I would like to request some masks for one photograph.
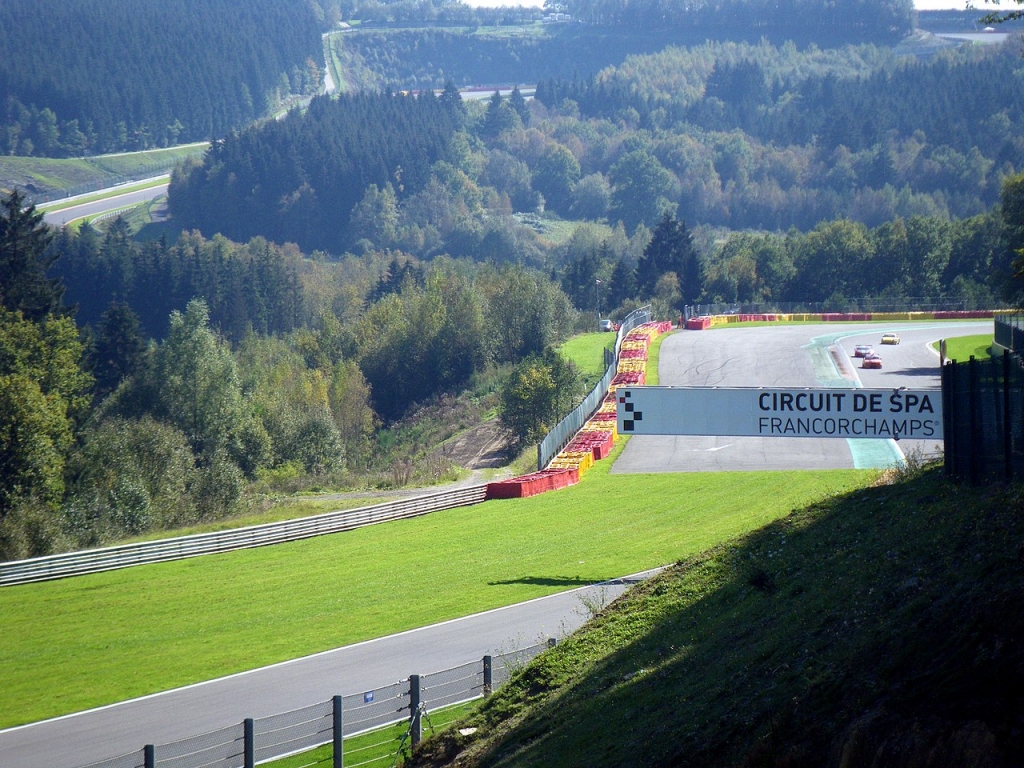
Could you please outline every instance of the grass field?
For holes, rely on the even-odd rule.
[[[0,590],[0,728],[38,720],[231,673],[599,581],[675,561],[763,525],[819,497],[865,484],[875,473],[855,471],[608,476],[609,460],[592,469],[577,487],[524,500],[492,502],[415,519],[287,544]]]
[[[603,376],[606,370],[604,362],[604,349],[613,349],[616,337],[614,333],[604,333],[597,332],[580,334],[571,338],[559,347],[560,352],[575,363],[588,383],[588,389]]]
[[[972,355],[979,360],[988,358],[991,354],[991,349],[993,342],[993,337],[990,333],[980,335],[956,337],[947,340],[946,349],[948,358],[955,361],[968,361]]]

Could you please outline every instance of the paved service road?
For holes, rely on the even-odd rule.
[[[588,607],[610,601],[652,571],[600,585],[587,587],[271,666],[70,716],[0,731],[0,767],[5,768],[74,768],[141,749],[147,744],[162,744],[237,724],[248,717],[258,718],[329,700],[333,695],[366,692],[406,679],[410,674],[428,674],[532,645],[549,637],[560,638],[577,629],[589,616]]]
[[[705,387],[882,387],[939,388],[939,356],[928,346],[937,339],[993,332],[992,320],[961,322],[830,324],[732,328],[673,333],[661,343],[659,380],[662,385]],[[930,455],[941,452],[941,444],[935,442],[859,439],[657,436],[633,436],[610,472],[625,473],[852,468],[882,468],[894,465],[912,452]],[[882,370],[864,370],[852,356],[854,344],[871,343],[883,358]],[[901,345],[883,346],[878,343],[884,331],[895,331],[901,335]]]

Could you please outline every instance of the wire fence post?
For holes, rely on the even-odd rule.
[[[492,656],[486,654],[483,658],[483,695],[485,698],[491,696],[493,685],[493,665]]]
[[[255,749],[254,718],[246,718],[243,722],[243,726],[244,754],[243,758],[244,768],[255,768]]]
[[[973,354],[968,359],[968,368],[969,390],[968,395],[970,427],[970,441],[971,447],[969,459],[969,483],[973,486],[981,485],[984,469],[985,447],[979,410],[978,394],[979,382],[978,362]]]
[[[1003,398],[1003,443],[1005,480],[1009,482],[1013,479],[1012,420],[1012,415],[1010,387],[1011,371],[1010,351],[1004,349],[1002,358]]]
[[[340,695],[335,695],[332,699],[333,710],[332,715],[333,759],[332,768],[343,768],[344,764],[343,747],[343,697]]]
[[[144,764],[144,768],[155,768],[155,745],[149,744],[145,745],[143,750]]]
[[[944,474],[948,477],[956,477],[958,458],[957,452],[959,441],[959,424],[955,417],[959,413],[956,404],[957,393],[956,388],[956,364],[951,361],[940,368],[942,393],[944,444]]]
[[[422,736],[421,699],[421,690],[420,675],[410,675],[410,737],[411,745],[413,749],[420,743]]]

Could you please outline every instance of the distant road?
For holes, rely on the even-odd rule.
[[[36,206],[44,211],[44,221],[52,226],[61,227],[70,222],[89,216],[97,215],[143,203],[167,194],[169,175],[164,175],[133,184],[162,180],[163,182],[154,186],[116,195],[116,187],[79,196],[83,201],[105,191],[111,193],[110,197],[84,202],[56,210],[46,210],[46,206]],[[60,201],[60,205],[65,205],[69,200]]]
[[[662,385],[705,387],[810,387],[939,388],[939,358],[929,346],[936,339],[993,332],[992,320],[960,323],[918,323],[900,322],[732,328],[674,333],[665,339],[660,350],[659,381]],[[797,469],[884,468],[893,464],[912,451],[933,455],[942,451],[940,442],[854,439],[662,436],[633,436],[610,471],[616,473],[782,470]],[[882,370],[863,370],[852,357],[854,344],[871,343],[884,359]],[[902,343],[897,346],[880,346],[881,332],[891,330],[901,333]],[[829,350],[838,351],[839,366]]]

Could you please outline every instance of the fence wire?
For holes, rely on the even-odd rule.
[[[89,764],[82,768],[145,768],[145,756],[144,751],[140,749],[134,752],[124,755]]]
[[[244,756],[244,725],[238,724],[204,734],[158,746],[155,751],[156,765],[160,768],[235,768],[242,765]]]
[[[1001,357],[948,364],[943,366],[944,456],[945,471],[951,477],[978,485],[997,480],[1011,480],[1024,476],[1024,370],[1019,356],[1013,356],[1007,349]]]
[[[331,700],[289,712],[258,719],[254,723],[255,758],[257,762],[277,756],[315,747],[332,741],[333,728],[333,706]]]
[[[540,643],[535,645],[493,657],[492,664],[492,686],[496,688],[507,681],[513,675],[525,667],[530,661],[549,647],[547,643]]]
[[[843,299],[823,302],[720,303],[691,305],[684,308],[685,319],[698,316],[736,314],[788,314],[844,312],[867,312],[876,313],[922,311],[969,311],[999,309],[1009,309],[1007,305],[992,308],[990,300],[978,301],[966,298],[944,297],[909,297],[889,299],[873,297]]]
[[[343,735],[347,736],[397,722],[409,717],[411,699],[407,680],[384,687],[343,697]]]
[[[483,695],[484,677],[481,662],[473,662],[464,665],[421,677],[421,701],[428,710],[466,701]]]

